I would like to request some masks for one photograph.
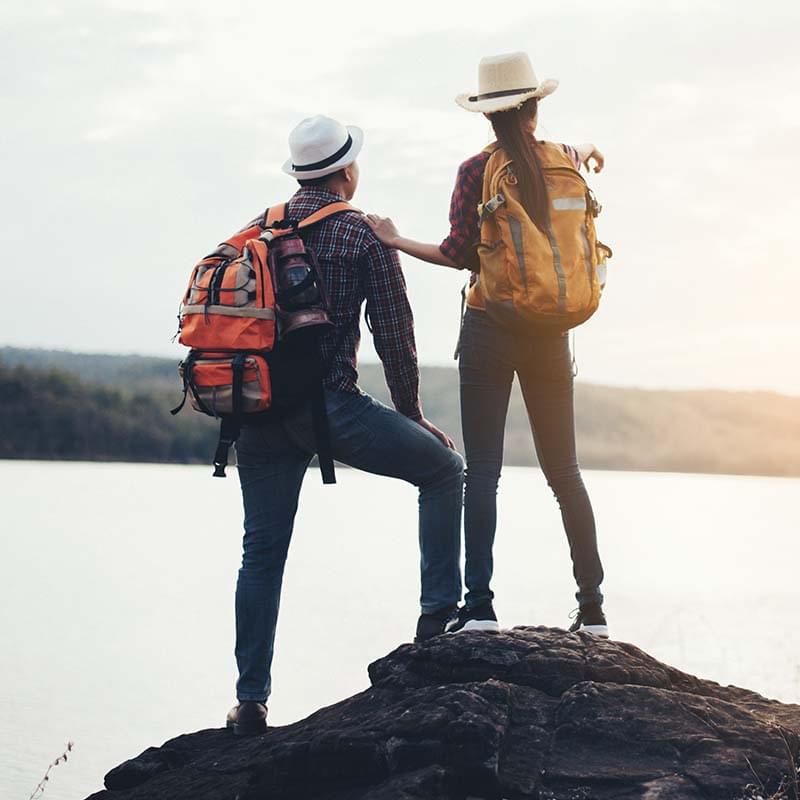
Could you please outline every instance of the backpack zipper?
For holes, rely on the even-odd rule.
[[[256,251],[255,255],[258,262],[258,272],[261,282],[261,307],[266,309],[266,292],[265,269],[268,271],[268,266],[266,262],[268,258],[269,243],[265,241],[266,259],[262,259],[261,252]]]

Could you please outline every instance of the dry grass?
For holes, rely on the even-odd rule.
[[[64,752],[49,764],[43,777],[30,796],[29,800],[35,800],[43,794],[50,780],[50,773],[52,769],[62,763],[67,762],[69,753],[73,750],[74,742],[69,741],[66,746]]]
[[[768,795],[763,782],[753,767],[750,761],[745,757],[748,766],[758,784],[749,784],[745,787],[742,797],[737,800],[800,800],[800,794],[798,788],[798,783],[800,772],[800,763],[798,759],[798,754],[793,751],[785,732],[781,727],[776,725],[775,730],[783,743],[788,761],[788,772],[783,778],[776,791]]]

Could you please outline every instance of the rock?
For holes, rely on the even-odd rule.
[[[702,680],[658,662],[633,645],[545,628],[517,628],[496,634],[474,632],[436,638],[420,645],[403,645],[368,667],[372,688],[294,724],[269,730],[262,736],[239,739],[226,730],[208,730],[181,736],[121,764],[106,775],[106,790],[92,795],[93,800],[394,800],[535,798],[539,800],[726,800],[776,796],[794,797],[800,734],[800,707],[771,701],[749,691]]]

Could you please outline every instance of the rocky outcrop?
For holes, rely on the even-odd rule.
[[[185,734],[118,766],[105,777],[106,788],[89,800],[295,800],[419,800],[431,798],[536,798],[540,800],[734,800],[774,795],[796,799],[797,760],[800,743],[800,707],[771,701],[752,692],[699,679],[658,662],[633,645],[545,628],[518,628],[498,634],[468,633],[442,636],[420,645],[404,645],[368,667],[372,688],[295,723],[253,738],[237,738],[224,729]]]

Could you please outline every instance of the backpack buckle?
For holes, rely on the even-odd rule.
[[[602,210],[602,205],[599,203],[591,189],[587,187],[587,193],[589,201],[589,207],[594,218],[598,217]]]
[[[502,193],[499,193],[485,203],[478,206],[479,221],[479,225],[482,225],[486,217],[491,214],[494,214],[500,206],[507,201]]]

